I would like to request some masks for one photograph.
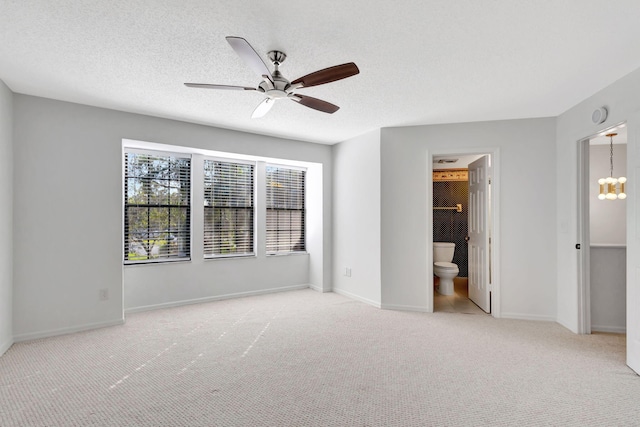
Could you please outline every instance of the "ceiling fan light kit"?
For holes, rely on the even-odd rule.
[[[285,61],[287,56],[284,52],[273,50],[268,52],[268,57],[275,69],[272,73],[253,48],[245,39],[240,37],[229,36],[225,38],[233,49],[262,80],[257,87],[196,83],[184,83],[187,87],[226,90],[250,90],[263,93],[267,97],[253,110],[252,118],[259,118],[264,116],[271,108],[276,101],[282,99],[290,99],[306,107],[329,114],[335,113],[339,107],[326,101],[296,93],[298,89],[325,84],[346,78],[358,74],[359,70],[355,63],[347,63],[319,70],[301,77],[291,82],[280,73],[279,66]]]

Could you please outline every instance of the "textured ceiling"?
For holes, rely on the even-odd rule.
[[[591,0],[488,0],[324,1],[123,0],[0,0],[0,78],[15,92],[287,138],[332,144],[382,127],[550,116],[558,115],[623,76],[640,67],[640,1],[634,0],[595,1]],[[254,91],[221,91],[186,88],[183,81],[257,87],[259,80],[225,41],[227,35],[245,37],[268,64],[266,52],[277,48],[289,56],[279,70],[290,80],[322,68],[351,61],[358,65],[361,74],[341,81],[300,90],[304,94],[338,104],[342,109],[330,116],[283,99],[262,119],[249,118],[262,96]]]

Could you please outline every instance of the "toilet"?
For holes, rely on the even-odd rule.
[[[455,243],[447,242],[433,242],[433,248],[434,274],[440,278],[438,289],[438,292],[443,295],[454,295],[454,286],[453,279],[458,275],[459,271],[458,266],[450,261],[453,260],[455,248]]]

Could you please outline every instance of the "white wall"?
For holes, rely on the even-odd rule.
[[[626,245],[626,199],[618,200],[598,200],[599,188],[598,179],[608,177],[610,169],[610,145],[590,145],[589,150],[589,191],[590,241],[591,245]],[[614,144],[614,173],[616,177],[626,176],[626,144]]]
[[[0,356],[13,344],[13,329],[12,325],[13,307],[13,222],[13,94],[4,83],[0,80],[0,192],[2,199],[0,206],[0,256]]]
[[[500,155],[500,204],[499,208],[501,261],[500,305],[502,317],[554,320],[556,313],[556,260],[554,247],[556,212],[555,189],[555,118],[535,119],[394,128],[382,129],[381,137],[382,302],[382,306],[415,310],[427,310],[427,293],[432,291],[432,278],[428,276],[427,260],[432,249],[426,246],[432,227],[428,224],[427,199],[430,193],[431,179],[427,162],[429,150],[443,153],[465,149],[478,152],[488,148],[498,148]]]
[[[578,300],[578,255],[574,245],[579,242],[578,233],[577,171],[578,161],[578,142],[612,126],[631,119],[640,108],[640,70],[636,70],[557,117],[556,143],[557,167],[557,187],[556,196],[558,205],[557,238],[558,272],[557,280],[558,290],[558,322],[575,332],[579,331]],[[591,113],[600,106],[607,106],[609,113],[606,122],[600,125],[592,124]],[[637,124],[629,122],[627,151],[629,163],[629,152],[636,137],[634,133]],[[625,201],[629,213],[629,204],[636,197],[630,181],[628,185],[629,198]],[[629,237],[633,231],[627,228],[627,247],[629,260]],[[637,220],[628,216],[627,225]]]
[[[381,302],[380,236],[380,131],[374,131],[367,134],[333,146],[333,166],[334,170],[333,191],[333,243],[333,291],[349,296],[379,307]],[[351,273],[350,277],[345,274],[348,267]]]
[[[308,287],[309,283],[309,255],[299,255],[268,257],[253,257],[218,260],[205,260],[192,253],[192,260],[187,262],[135,265],[125,266],[124,281],[124,294],[125,310],[131,312],[213,300],[255,294]]]
[[[626,247],[604,247],[592,246],[590,250],[591,261],[590,266],[590,292],[591,326],[592,331],[623,333],[626,331]]]
[[[118,323],[123,321],[122,208],[122,138],[211,150],[320,163],[323,167],[323,189],[331,189],[331,147],[256,135],[15,94],[14,98],[15,204],[14,235],[14,339],[22,340]],[[186,263],[160,267],[165,281],[156,288],[148,288],[150,300],[142,304],[152,305],[220,296],[229,293],[260,292],[276,286],[278,270],[289,267],[284,259],[278,259],[262,270],[255,263],[238,277],[238,266],[247,267],[249,260],[211,261],[194,278]],[[323,239],[321,265],[315,267],[314,279],[322,282],[311,284],[322,289],[330,288],[331,205],[330,192],[325,190],[322,203]],[[131,282],[153,270],[151,266],[127,267],[127,275]],[[109,301],[99,301],[98,290],[108,288]],[[193,280],[194,286],[186,287],[184,283]],[[171,301],[159,296],[166,292]]]

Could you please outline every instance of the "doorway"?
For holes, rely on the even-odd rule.
[[[579,142],[579,229],[581,245],[579,256],[580,299],[579,308],[579,332],[589,334],[593,332],[626,333],[626,225],[627,207],[626,194],[619,198],[620,191],[626,191],[626,185],[615,184],[610,188],[608,183],[602,181],[609,177],[619,178],[627,176],[627,130],[626,125],[622,123],[591,136]],[[615,190],[610,194],[617,194],[609,198],[607,194],[611,188]]]
[[[490,273],[496,269],[498,262],[490,262],[499,252],[497,236],[496,215],[490,214],[497,204],[497,150],[482,152],[468,150],[451,153],[433,153],[430,157],[431,196],[429,201],[432,209],[429,246],[432,250],[429,265],[433,269],[433,242],[448,242],[456,245],[452,262],[457,266],[459,272],[452,285],[440,286],[442,280],[434,274],[430,275],[433,279],[431,295],[433,311],[470,313],[479,314],[491,313],[495,317],[499,316],[499,303],[491,306],[492,301],[498,301],[497,275]],[[483,233],[478,233],[478,223],[486,224]],[[485,294],[484,301],[477,296]],[[491,197],[490,187],[493,191],[495,197]],[[480,192],[478,183],[483,185]]]

